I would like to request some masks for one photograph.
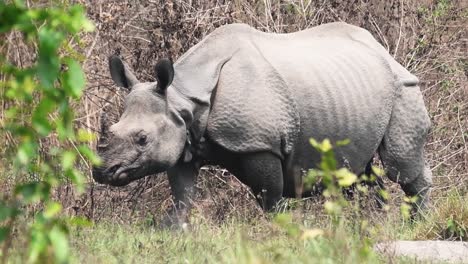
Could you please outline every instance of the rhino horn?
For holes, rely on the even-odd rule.
[[[109,136],[109,122],[107,114],[103,111],[100,116],[100,132],[99,130],[100,136],[98,142],[97,149],[104,149],[108,146]]]

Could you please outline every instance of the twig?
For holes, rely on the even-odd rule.
[[[401,11],[400,13],[399,34],[395,49],[393,56],[395,58],[396,58],[399,46],[401,40],[403,24],[404,12],[404,1],[402,0],[400,2]]]
[[[84,61],[83,64],[84,66],[82,67],[85,67],[88,60],[94,50],[95,44],[96,46],[97,41],[99,38],[100,30],[96,28],[96,33],[94,37],[93,41],[90,47],[89,48]]]

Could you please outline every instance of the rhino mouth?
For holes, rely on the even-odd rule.
[[[107,169],[97,168],[93,169],[93,177],[98,183],[105,184],[113,186],[123,186],[127,185],[131,182],[141,178],[145,176],[142,169],[139,167],[119,167],[117,164]]]

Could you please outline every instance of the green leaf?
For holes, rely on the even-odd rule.
[[[22,143],[18,148],[17,154],[16,156],[19,163],[23,165],[28,165],[32,159],[36,156],[36,149],[37,147],[36,143],[35,143],[28,140],[27,141]]]
[[[69,13],[70,13],[72,18],[70,22],[70,31],[74,32],[78,32],[81,29],[86,32],[90,32],[94,30],[95,29],[94,25],[91,21],[87,19],[85,15],[85,11],[81,5],[75,5],[70,8]]]
[[[49,234],[49,238],[51,242],[52,246],[54,250],[55,258],[57,263],[67,263],[69,259],[70,252],[69,247],[67,234],[65,229],[62,227],[56,225],[52,229]]]
[[[312,146],[318,151],[322,153],[330,153],[333,148],[333,147],[330,140],[327,138],[323,140],[323,141],[319,143],[319,142],[312,138],[310,138],[309,141]]]
[[[96,135],[94,133],[90,132],[87,131],[83,129],[79,129],[77,135],[77,140],[81,142],[91,142],[95,140],[96,139]]]
[[[62,209],[62,207],[60,203],[56,202],[50,202],[45,209],[43,214],[44,216],[44,217],[49,219],[55,217]]]
[[[85,77],[83,73],[80,65],[76,61],[72,59],[68,59],[66,62],[68,66],[68,70],[63,74],[63,86],[66,92],[74,98],[77,99],[81,97],[83,89],[84,89],[85,85]]]
[[[336,178],[337,176],[339,186],[344,187],[348,187],[352,185],[357,182],[357,177],[354,173],[350,172],[347,168],[341,168],[335,172]]]
[[[412,196],[410,197],[406,196],[403,198],[404,202],[405,202],[409,204],[413,204],[417,202],[419,198],[417,197],[419,196]]]
[[[324,152],[329,152],[333,148],[331,143],[329,139],[324,139],[320,145],[320,149]]]
[[[55,108],[56,106],[55,102],[51,99],[46,97],[38,104],[34,111],[32,115],[32,125],[35,130],[42,136],[46,136],[50,133],[52,129],[52,125],[47,117]]]
[[[62,153],[62,155],[61,164],[64,170],[71,169],[73,166],[75,162],[76,158],[76,154],[74,152],[68,151],[66,151]]]
[[[388,201],[390,197],[389,198],[389,194],[386,190],[382,190],[382,189],[378,191],[378,192],[382,199],[385,199],[383,200]]]
[[[86,17],[86,12],[81,5],[71,6],[66,4],[27,7],[22,0],[0,1],[0,35],[8,35],[14,31],[23,36],[25,41],[33,46],[37,46],[37,57],[34,64],[25,68],[19,67],[9,61],[11,59],[0,55],[0,71],[4,76],[0,82],[0,88],[3,92],[1,96],[7,99],[7,110],[4,114],[1,130],[10,132],[12,138],[11,151],[13,155],[15,168],[29,181],[16,183],[14,188],[15,198],[25,208],[38,201],[46,207],[40,212],[36,213],[25,231],[30,234],[30,238],[26,240],[29,247],[29,263],[51,262],[68,263],[70,253],[66,224],[70,224],[67,217],[61,215],[62,205],[51,200],[51,188],[61,183],[64,179],[63,174],[71,178],[77,185],[78,190],[82,190],[86,179],[75,166],[78,152],[65,144],[48,149],[45,158],[38,154],[39,145],[42,139],[48,136],[55,130],[60,141],[75,141],[74,111],[70,106],[70,98],[78,98],[82,95],[85,84],[85,77],[77,58],[84,58],[78,49],[74,49],[76,43],[81,48],[79,32],[83,30],[90,31],[95,27]],[[20,213],[18,208],[0,204],[0,224]],[[80,152],[90,160],[98,163],[98,158],[86,147],[81,147]],[[2,226],[0,230],[0,241],[5,240],[9,232],[8,227]],[[82,133],[80,139],[83,143],[93,140],[90,136]],[[77,218],[76,223],[81,222]],[[52,117],[51,113],[57,114]],[[82,224],[86,224],[83,219]]]
[[[14,27],[15,27],[25,22],[24,10],[22,10],[23,5],[5,5],[4,0],[2,0],[0,6],[0,33],[7,32],[14,29]],[[20,1],[16,1],[14,2],[18,2]]]
[[[368,187],[366,186],[362,186],[364,185],[357,184],[356,187],[358,191],[364,194],[367,194],[368,192]]]
[[[410,205],[406,203],[402,203],[400,207],[400,211],[403,218],[404,219],[409,219],[411,215],[410,210],[411,212],[411,207]]]
[[[345,146],[349,144],[350,144],[351,141],[348,139],[343,139],[345,140],[341,140],[337,141],[335,145],[338,147]]]
[[[95,30],[95,26],[90,20],[86,19],[82,21],[82,27],[85,32],[91,32]]]
[[[57,55],[57,51],[59,47],[63,40],[63,35],[60,31],[55,31],[47,27],[42,27],[39,31],[38,38],[39,36],[39,56],[37,68],[37,73],[40,81],[44,88],[48,89],[52,89],[54,82],[57,78],[59,74],[60,65],[58,56]]]
[[[52,127],[47,118],[42,116],[33,116],[32,123],[33,128],[37,131],[38,134],[44,137],[48,135],[52,130]]]
[[[47,234],[44,229],[41,222],[39,221],[35,221],[32,226],[31,229],[31,238],[29,244],[29,259],[28,259],[30,263],[37,263],[40,256],[46,253],[47,251],[47,247],[48,243]]]
[[[3,113],[5,113],[5,117],[9,119],[16,118],[17,114],[18,116],[19,109],[16,107],[12,107],[8,109]]]
[[[65,175],[75,184],[78,192],[81,193],[84,191],[84,185],[86,178],[81,172],[73,168],[66,171],[65,170]]]
[[[78,145],[78,150],[79,150],[81,154],[91,161],[94,165],[100,165],[102,161],[101,160],[98,155],[95,154],[88,146],[84,145],[80,145],[79,147]]]
[[[385,175],[385,171],[380,168],[376,166],[372,166],[372,172],[377,176],[381,177]]]
[[[75,138],[73,126],[73,122],[74,114],[72,110],[69,105],[68,101],[65,100],[61,102],[59,109],[60,118],[56,121],[58,135],[60,140],[66,140],[70,139],[72,140]]]
[[[17,208],[11,207],[4,205],[0,205],[0,222],[2,222],[8,219],[17,215],[18,215],[19,211]]]
[[[8,236],[10,232],[10,227],[8,226],[2,226],[4,227],[0,227],[0,242],[3,242]]]
[[[14,78],[9,79],[4,85],[7,88],[5,96],[9,98],[18,100],[19,99],[29,102],[32,100],[32,94],[36,87],[36,83],[33,80],[31,75],[26,72],[29,70],[20,71],[11,73]]]
[[[314,138],[310,138],[309,141],[312,146],[316,149],[318,150],[320,149],[320,145],[319,144]]]
[[[15,194],[17,194],[21,195],[26,202],[36,202],[42,199],[49,197],[50,191],[50,186],[48,183],[42,182],[31,182],[24,184],[20,185],[15,188]]]

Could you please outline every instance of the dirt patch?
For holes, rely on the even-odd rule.
[[[399,256],[399,257],[403,256],[421,261],[429,261],[432,263],[435,261],[453,263],[468,263],[468,242],[452,241],[395,241],[393,242],[380,243],[375,246],[376,251],[392,257]]]

